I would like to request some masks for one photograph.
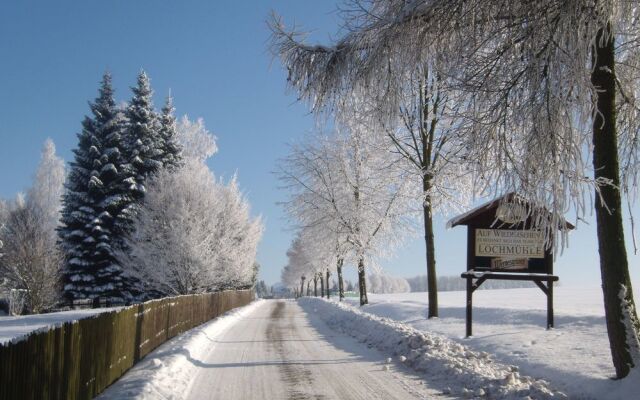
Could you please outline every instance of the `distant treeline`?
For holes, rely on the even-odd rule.
[[[437,281],[438,291],[457,291],[466,290],[466,280],[461,278],[458,274],[455,276],[440,276]],[[479,289],[498,289],[519,288],[536,287],[533,282],[525,281],[492,280],[491,280],[487,280],[481,285]],[[427,292],[427,275],[420,275],[412,278],[407,278],[412,293],[413,292]]]

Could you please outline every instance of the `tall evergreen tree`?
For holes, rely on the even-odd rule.
[[[173,106],[173,99],[170,94],[166,99],[165,104],[161,111],[159,118],[159,134],[161,139],[162,161],[164,167],[174,168],[180,165],[182,157],[181,153],[182,149],[177,139],[177,128],[176,119],[174,114],[175,110]]]
[[[132,88],[133,96],[124,112],[127,119],[126,139],[128,150],[128,159],[134,175],[136,192],[139,200],[144,196],[145,188],[144,182],[148,176],[158,171],[163,165],[163,142],[160,132],[158,118],[154,110],[152,97],[153,93],[148,75],[142,70],[137,79],[137,86]]]
[[[122,242],[122,237],[131,224],[134,181],[123,156],[124,144],[122,134],[124,116],[115,103],[110,73],[105,73],[98,96],[90,106],[92,115],[84,118],[82,131],[78,136],[79,141],[71,167],[63,199],[62,226],[59,230],[62,248],[65,254],[64,285],[65,297],[72,299],[103,297],[116,301],[130,299],[123,281],[122,270],[115,255]]]

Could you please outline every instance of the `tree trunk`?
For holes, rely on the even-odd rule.
[[[596,214],[598,243],[607,328],[613,361],[617,378],[623,378],[629,374],[630,368],[635,365],[631,348],[633,341],[637,343],[639,329],[628,268],[628,263],[624,239],[621,204],[615,101],[615,71],[614,40],[610,25],[605,29],[601,29],[597,34],[593,60],[594,66],[591,78],[592,83],[597,89],[597,108],[600,113],[594,114],[593,129],[593,162],[595,178],[609,178],[613,184],[600,187],[600,194],[596,193],[595,210]]]
[[[337,264],[338,283],[339,289],[339,299],[341,302],[344,298],[344,285],[342,271],[342,267],[344,260],[341,258],[339,258]]]
[[[301,277],[301,281],[300,296],[302,297],[304,294],[304,285],[305,277]]]
[[[429,189],[428,186],[428,178],[423,178],[423,182],[426,197],[423,205],[424,223],[425,242],[426,248],[427,270],[428,292],[428,318],[438,317],[438,295],[436,269],[435,250],[433,226],[432,206],[430,197],[426,194]]]
[[[331,298],[330,297],[330,271],[328,270],[326,271],[326,275],[327,291],[326,289],[327,299]]]
[[[321,298],[324,297],[324,278],[322,273],[320,273],[320,277],[321,291]]]
[[[318,297],[317,285],[317,281],[318,279],[317,275],[316,275],[313,280],[314,282],[314,297]]]
[[[306,294],[308,298],[310,295],[310,285],[311,281],[309,281],[311,280],[307,281],[307,287]]]
[[[369,303],[368,302],[366,287],[365,266],[363,257],[358,260],[358,277],[359,289],[360,305],[362,306]]]

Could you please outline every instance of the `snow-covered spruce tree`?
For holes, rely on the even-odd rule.
[[[161,139],[162,163],[165,168],[174,168],[180,165],[182,158],[182,148],[177,137],[177,128],[176,119],[174,114],[175,110],[173,106],[173,98],[169,95],[166,99],[165,104],[162,109],[159,118],[159,135]]]
[[[496,192],[517,191],[530,201],[545,206],[554,213],[551,219],[538,207],[534,207],[534,217],[551,238],[564,239],[555,232],[564,213],[572,207],[579,219],[587,210],[585,198],[594,194],[601,270],[608,334],[617,377],[624,378],[640,361],[632,350],[640,335],[640,328],[631,288],[622,221],[622,191],[632,200],[637,192],[638,160],[638,114],[640,21],[636,2],[610,1],[456,1],[352,0],[346,18],[347,33],[333,46],[305,46],[295,33],[286,32],[278,20],[274,20],[274,46],[287,65],[290,84],[317,109],[330,107],[347,92],[364,89],[380,102],[380,118],[394,115],[405,86],[393,83],[427,60],[442,60],[450,83],[466,92],[470,126],[467,145],[473,152],[471,157]],[[585,178],[589,163],[594,179]],[[391,58],[395,68],[389,68]]]
[[[68,300],[102,297],[112,301],[126,301],[131,298],[124,285],[121,268],[114,253],[122,246],[123,235],[130,227],[133,214],[132,203],[135,187],[135,183],[128,169],[123,150],[125,146],[122,133],[124,122],[123,117],[114,100],[110,74],[106,73],[103,78],[98,97],[90,105],[92,116],[84,119],[82,132],[78,134],[79,145],[74,151],[74,159],[71,164],[63,198],[62,225],[59,229],[61,247],[65,257],[64,280],[64,294]]]
[[[58,248],[56,230],[60,216],[61,198],[64,186],[65,174],[64,161],[55,155],[55,146],[49,138],[44,144],[41,161],[32,186],[29,190],[26,199],[20,195],[14,203],[3,211],[4,226],[0,231],[0,235],[6,244],[4,257],[0,257],[0,273],[7,288],[26,290],[26,312],[39,313],[53,307],[60,298],[60,282],[63,257]]]
[[[148,75],[142,70],[138,76],[136,86],[131,88],[133,95],[125,110],[126,124],[126,133],[125,141],[127,145],[127,160],[133,172],[136,185],[136,195],[139,200],[144,196],[146,179],[151,175],[159,170],[163,165],[164,155],[163,150],[165,145],[159,129],[161,125],[155,112],[152,97],[153,93]]]

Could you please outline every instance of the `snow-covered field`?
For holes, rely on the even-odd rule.
[[[473,337],[465,339],[465,292],[441,292],[439,298],[440,318],[428,320],[426,316],[427,293],[369,295],[369,305],[362,308],[366,312],[395,320],[422,331],[440,333],[476,351],[484,351],[494,355],[495,361],[518,366],[521,374],[549,381],[553,387],[559,389],[571,398],[607,399],[622,398],[631,393],[631,387],[640,387],[640,377],[637,373],[620,383],[610,380],[614,376],[605,324],[601,289],[597,287],[575,288],[561,286],[555,289],[555,329],[546,330],[546,298],[538,288],[524,289],[485,290],[474,292],[474,312]],[[356,304],[357,299],[349,299],[350,304]]]
[[[116,310],[121,307],[115,307],[113,308],[87,309],[67,311],[54,313],[22,316],[0,316],[0,344],[10,341],[19,340],[34,331],[50,329],[52,327],[60,325],[64,323],[78,320],[92,316],[99,313]]]

